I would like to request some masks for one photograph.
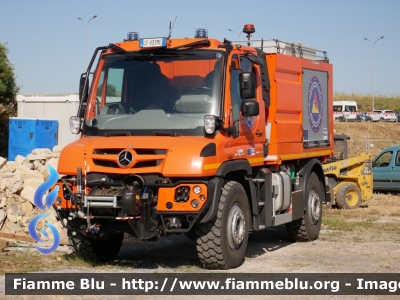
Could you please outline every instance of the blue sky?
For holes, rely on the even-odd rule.
[[[396,0],[307,0],[299,1],[292,0],[278,1],[262,0],[240,1],[236,0],[192,1],[173,0],[167,1],[156,0],[138,1],[119,0],[115,1],[91,0],[48,1],[41,0],[29,1],[25,0],[13,1],[2,0],[0,4],[0,42],[8,42],[9,58],[14,66],[21,94],[44,94],[77,93],[80,74],[85,70],[95,48],[125,39],[128,31],[138,31],[141,37],[152,37],[167,36],[171,12],[173,17],[177,16],[172,35],[174,37],[192,37],[196,28],[208,28],[209,37],[220,39],[236,39],[238,35],[228,30],[228,28],[240,33],[244,24],[254,24],[256,29],[252,39],[273,38],[294,42],[300,41],[305,45],[327,51],[334,68],[334,91],[340,92],[368,94],[372,92],[372,43],[364,40],[365,37],[373,41],[383,36],[386,36],[375,43],[374,94],[393,95],[400,95],[400,1]],[[89,22],[87,54],[85,43],[86,22],[79,21],[78,16],[86,21],[95,15],[99,16]]]

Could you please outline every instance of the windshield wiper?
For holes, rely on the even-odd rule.
[[[107,137],[114,136],[131,136],[131,133],[128,131],[117,131],[115,132],[109,132],[105,133],[106,138]]]
[[[167,136],[176,137],[180,136],[180,133],[171,131],[153,131],[153,135],[158,136]]]

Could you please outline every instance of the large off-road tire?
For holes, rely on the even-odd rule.
[[[79,232],[76,233],[76,235],[72,235],[71,231],[68,231],[68,236],[70,245],[74,248],[75,253],[80,256],[87,259],[110,260],[114,259],[117,255],[121,247],[123,239],[124,238],[123,233],[118,233],[108,237],[105,239],[100,239],[88,238]]]
[[[110,236],[105,239],[93,239],[91,242],[92,247],[97,258],[101,260],[111,260],[115,258],[118,254],[122,245],[122,240],[123,242],[124,237],[123,233],[117,233],[111,236]]]
[[[322,219],[322,203],[324,199],[324,194],[322,190],[322,186],[319,180],[317,175],[312,172],[308,180],[306,191],[306,210],[305,214],[301,219],[295,220],[291,222],[286,224],[286,229],[288,234],[291,239],[298,242],[302,242],[311,241],[317,239],[319,235]]]
[[[72,231],[68,230],[68,238],[70,246],[73,247],[75,253],[79,256],[89,259],[95,259],[96,257],[94,253],[93,249],[91,245],[91,239],[88,238],[79,232],[73,233]]]
[[[229,181],[223,187],[218,208],[217,216],[214,220],[204,224],[199,224],[196,229],[197,241],[196,239],[198,255],[203,267],[210,269],[227,269],[239,267],[243,262],[248,240],[250,221],[250,212],[248,200],[245,190],[240,183],[233,181]]]
[[[345,184],[340,187],[336,195],[336,204],[339,208],[348,209],[354,209],[359,207],[361,203],[362,199],[361,192],[357,185],[351,183],[349,184]]]

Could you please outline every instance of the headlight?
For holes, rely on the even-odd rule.
[[[213,134],[215,130],[216,122],[216,117],[211,115],[206,115],[204,118],[204,124],[205,130],[207,134]]]
[[[200,186],[195,186],[193,190],[193,192],[197,195],[199,195],[200,194],[202,190]]]
[[[80,118],[76,116],[72,116],[70,119],[69,123],[70,125],[70,129],[72,134],[78,134],[80,131],[81,124],[81,120]]]
[[[199,206],[199,201],[195,199],[195,200],[192,201],[191,204],[193,208],[198,208]]]

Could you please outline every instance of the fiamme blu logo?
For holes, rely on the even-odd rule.
[[[47,194],[44,202],[43,199],[45,194],[48,190],[54,186],[58,179],[59,175],[57,171],[48,164],[49,172],[49,176],[47,180],[38,187],[34,195],[34,204],[41,210],[46,211],[46,209],[51,208],[57,196],[59,189],[57,185],[54,190]],[[55,251],[58,247],[60,243],[60,236],[58,231],[54,225],[45,222],[44,224],[50,231],[53,237],[52,236],[53,244],[48,248],[43,248],[36,245],[35,246],[36,249],[43,254],[49,254]],[[47,214],[43,213],[38,215],[31,220],[28,225],[28,230],[29,234],[36,242],[43,243],[43,241],[39,235],[37,230],[37,226],[40,219],[45,218],[50,218]],[[46,230],[42,228],[40,231],[41,235],[51,240],[51,238]]]

